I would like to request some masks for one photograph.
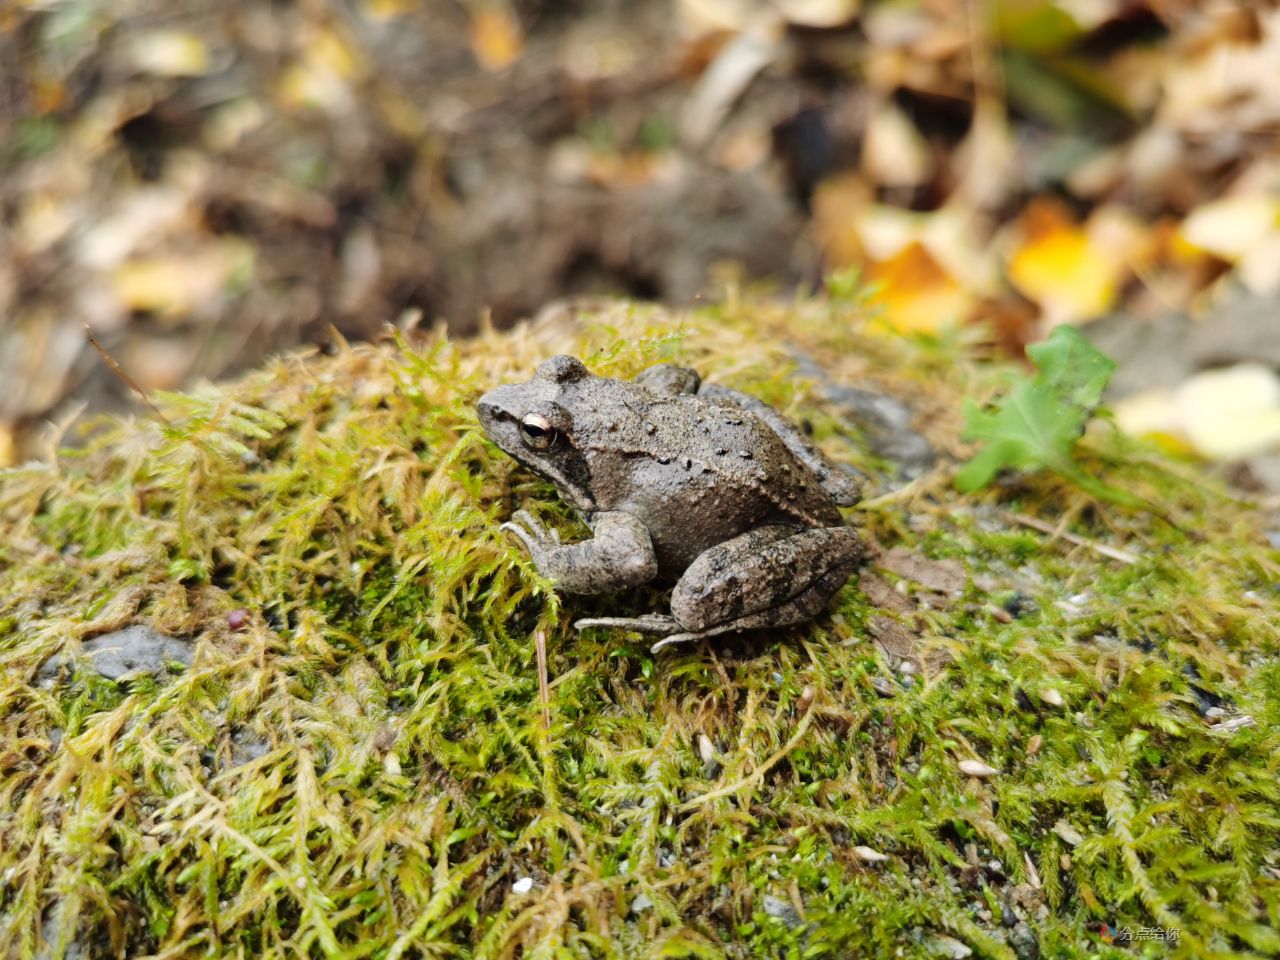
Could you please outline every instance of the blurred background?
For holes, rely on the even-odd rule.
[[[463,336],[486,316],[505,326],[561,298],[615,293],[681,305],[714,297],[734,278],[783,295],[818,288],[833,269],[866,282],[884,334],[940,333],[961,324],[987,323],[994,344],[1013,355],[1057,323],[1074,322],[1122,364],[1114,400],[1123,425],[1205,457],[1237,464],[1249,484],[1280,490],[1280,13],[1275,4],[1168,0],[347,0],[11,0],[0,4],[0,466],[32,455],[42,425],[85,403],[95,411],[134,403],[86,338],[86,323],[134,380],[150,391],[229,374],[293,344],[375,336],[384,323],[411,316]]]

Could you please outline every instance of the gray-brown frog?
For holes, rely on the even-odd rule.
[[[501,449],[554,484],[591,526],[593,539],[566,546],[523,509],[503,526],[526,545],[539,571],[567,593],[601,594],[648,582],[674,583],[669,614],[578,620],[575,627],[615,626],[666,637],[652,648],[729,632],[788,625],[811,619],[846,581],[864,552],[858,535],[843,523],[838,508],[858,501],[858,484],[828,459],[775,410],[759,400],[721,385],[703,384],[694,370],[665,364],[649,368],[630,381],[596,377],[576,358],[558,355],[542,363],[530,381],[496,387],[481,398],[476,408],[482,428]]]

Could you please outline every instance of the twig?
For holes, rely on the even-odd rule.
[[[115,359],[102,345],[96,337],[91,327],[87,321],[83,321],[89,343],[94,347],[108,367],[126,386],[133,390],[160,420],[167,426],[172,427],[172,424],[152,400],[148,394],[134,379],[129,376]]]
[[[712,800],[731,795],[746,787],[759,782],[769,770],[790,753],[799,743],[804,736],[815,714],[816,697],[797,725],[796,730],[786,744],[767,759],[747,776],[734,783],[708,792],[675,807],[677,812],[686,812]]]
[[[537,658],[537,664],[540,696],[542,709],[542,725],[544,731],[548,731],[550,727],[549,696],[548,669],[546,639],[545,632],[539,628],[535,633],[535,647]]]
[[[1131,565],[1137,563],[1140,558],[1136,554],[1075,535],[1067,531],[1058,529],[1046,522],[1024,514],[1002,511],[1005,517],[1014,522],[1064,540],[1074,545],[1086,548],[1109,558]]]

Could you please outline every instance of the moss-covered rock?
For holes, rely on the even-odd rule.
[[[977,497],[951,490],[962,397],[986,398],[1001,372],[971,361],[964,339],[911,343],[866,335],[847,301],[782,306],[743,302],[680,317],[620,305],[584,322],[551,322],[462,343],[396,341],[276,360],[239,382],[155,398],[163,417],[104,425],[87,447],[0,474],[0,941],[13,956],[721,957],[1166,955],[1172,932],[1187,957],[1280,951],[1280,681],[1277,555],[1261,535],[1259,514],[1200,475],[1104,428],[1082,445],[1087,470],[1158,506],[1145,512],[1099,503],[1054,477],[1030,477]],[[649,655],[643,638],[608,631],[572,632],[569,614],[656,609],[646,592],[561,605],[498,524],[523,502],[571,536],[582,530],[545,483],[517,469],[478,432],[471,404],[492,383],[521,377],[551,352],[575,352],[599,373],[623,375],[672,358],[771,401],[810,426],[828,451],[866,472],[868,500],[850,513],[879,555],[815,624]],[[907,399],[941,463],[908,484],[823,397],[852,382]],[[134,623],[194,642],[192,662],[107,680],[77,655],[85,642]],[[551,729],[542,730],[533,640],[540,629],[549,640]],[[1133,931],[1123,950],[1102,942],[1100,924]]]

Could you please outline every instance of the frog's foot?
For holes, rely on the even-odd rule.
[[[700,640],[730,632],[738,632],[749,628],[736,623],[732,623],[699,631],[690,631],[674,633],[663,638],[652,645],[649,651],[656,653],[663,648],[672,645]]]
[[[586,618],[575,621],[574,627],[579,630],[594,627],[605,627],[630,630],[641,633],[664,636],[650,647],[652,653],[669,645],[697,640],[727,632],[745,629],[734,623],[719,626],[700,631],[686,631],[674,617],[662,614],[651,614],[632,618],[616,617]]]
[[[532,556],[536,557],[547,549],[560,546],[558,530],[549,531],[528,511],[521,509],[513,514],[512,520],[502,524],[499,530],[512,533],[522,542]]]
[[[632,630],[641,633],[661,635],[676,634],[681,630],[681,626],[672,616],[660,614],[651,614],[632,618],[616,617],[586,618],[575,621],[574,626],[577,631],[593,627],[607,627]]]

